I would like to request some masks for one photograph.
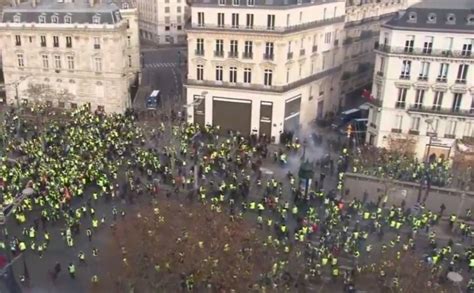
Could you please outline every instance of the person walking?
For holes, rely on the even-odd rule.
[[[68,270],[69,274],[71,279],[75,279],[75,271],[76,273],[75,265],[73,263],[69,263]]]

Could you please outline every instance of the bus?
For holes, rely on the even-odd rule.
[[[149,109],[155,109],[160,105],[161,95],[159,90],[154,90],[148,97],[146,101],[146,108]]]

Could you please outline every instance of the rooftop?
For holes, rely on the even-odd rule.
[[[474,0],[425,0],[410,7],[405,11],[400,13],[385,24],[387,25],[385,26],[397,28],[409,28],[415,30],[455,31],[474,31]]]
[[[211,6],[230,7],[228,8],[236,7],[241,8],[264,7],[273,6],[271,7],[287,6],[300,5],[315,4],[319,4],[335,2],[343,2],[346,0],[193,0],[191,5],[206,6]]]
[[[27,2],[19,3],[13,7],[7,7],[3,9],[2,22],[19,23],[43,23],[47,24],[52,23],[78,23],[111,24],[118,23],[122,19],[117,5],[111,2],[90,1],[94,3],[93,7],[89,0],[75,0],[73,3],[72,0],[37,0],[35,5],[33,0]]]
[[[411,6],[413,8],[425,8],[442,9],[474,9],[474,1],[472,0],[424,0]]]

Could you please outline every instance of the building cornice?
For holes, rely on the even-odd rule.
[[[334,18],[328,19],[315,21],[299,25],[283,27],[276,27],[272,29],[268,29],[267,27],[261,27],[255,26],[251,29],[245,29],[243,26],[238,28],[232,28],[232,26],[228,25],[221,27],[214,25],[209,24],[204,26],[199,26],[195,23],[187,23],[186,28],[187,32],[225,32],[234,34],[245,35],[259,35],[263,34],[270,35],[282,35],[289,34],[297,32],[302,32],[307,30],[321,27],[334,24],[343,23],[345,19],[345,16],[341,16]]]
[[[360,20],[358,20],[347,22],[345,24],[345,28],[349,28],[360,25],[378,22],[380,21],[387,20],[391,18],[395,15],[396,15],[396,12],[392,12],[392,13],[383,14],[381,15],[368,18],[364,18]]]
[[[336,73],[340,70],[341,66],[337,66],[327,70],[323,71],[317,73],[286,85],[278,86],[266,86],[259,84],[250,84],[246,85],[242,83],[235,83],[223,82],[208,80],[201,81],[189,79],[185,82],[185,87],[193,86],[210,87],[215,87],[235,90],[239,90],[255,92],[274,93],[282,93],[290,91],[315,81],[326,77]]]
[[[212,3],[198,3],[194,2],[191,6],[193,8],[212,8],[227,9],[231,9],[235,11],[235,9],[250,10],[260,9],[263,10],[288,10],[298,8],[305,8],[315,6],[321,6],[327,4],[341,2],[345,2],[345,0],[325,0],[325,1],[314,3],[288,4],[290,5],[278,5],[274,4],[268,5],[258,5],[246,6],[238,5],[240,6],[228,5],[220,5]]]
[[[0,23],[0,31],[14,31],[19,30],[24,31],[25,29],[47,31],[78,31],[97,32],[101,31],[105,32],[116,31],[126,31],[126,22],[120,22],[122,23],[111,25],[106,25],[84,24],[48,24],[14,23]]]
[[[454,29],[434,28],[424,28],[408,27],[404,27],[386,24],[382,24],[381,26],[382,28],[386,28],[394,30],[406,31],[421,32],[444,33],[450,34],[454,33],[459,34],[472,34],[474,30],[470,29],[465,29],[467,30],[459,29]]]

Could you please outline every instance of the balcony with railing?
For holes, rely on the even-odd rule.
[[[474,55],[470,51],[466,50],[449,50],[437,49],[425,48],[403,47],[399,47],[386,45],[382,44],[378,44],[375,49],[382,52],[393,54],[411,55],[418,56],[425,56],[444,57],[459,58],[463,58],[474,59]]]
[[[195,55],[198,56],[204,56],[204,50],[202,49],[196,49],[195,51]]]
[[[214,51],[214,57],[224,57],[224,51]]]
[[[314,53],[318,51],[318,47],[319,46],[315,45],[313,46],[312,47],[312,52]]]
[[[287,59],[290,60],[293,58],[293,52],[288,52],[287,55]]]
[[[428,81],[428,76],[426,75],[421,75],[421,73],[418,77],[418,81]]]
[[[241,27],[235,28],[230,24],[221,25],[215,24],[211,24],[207,23],[203,24],[188,22],[186,25],[186,29],[191,30],[217,30],[221,31],[223,30],[234,31],[261,32],[265,32],[274,34],[289,33],[310,29],[332,24],[344,22],[346,16],[341,16],[339,17],[331,18],[309,22],[291,26],[270,26],[272,27],[264,26]]]
[[[300,56],[304,56],[305,54],[305,49],[300,49]]]
[[[216,86],[224,88],[233,89],[238,89],[260,91],[272,92],[281,93],[289,91],[297,88],[320,79],[334,74],[340,70],[340,66],[338,66],[324,71],[320,71],[312,75],[307,77],[288,84],[282,85],[275,85],[267,86],[262,84],[258,84],[234,83],[210,80],[206,80],[186,79],[186,85],[211,86]]]
[[[401,74],[399,78],[399,79],[404,80],[410,80],[410,75],[405,73],[406,74]]]
[[[432,106],[423,106],[419,104],[411,104],[408,108],[407,112],[426,113],[440,115],[459,116],[470,117],[474,117],[474,110],[472,109],[467,110],[456,108],[458,107],[448,108],[443,108],[439,106],[436,105]]]
[[[242,57],[244,59],[253,59],[253,52],[243,52]]]
[[[238,52],[236,51],[229,51],[228,54],[228,58],[238,58]]]
[[[405,109],[406,105],[406,102],[398,101],[400,102],[396,102],[395,107],[395,108],[400,109]]]
[[[272,53],[264,53],[263,55],[263,59],[266,60],[273,60],[274,58],[274,54]]]

